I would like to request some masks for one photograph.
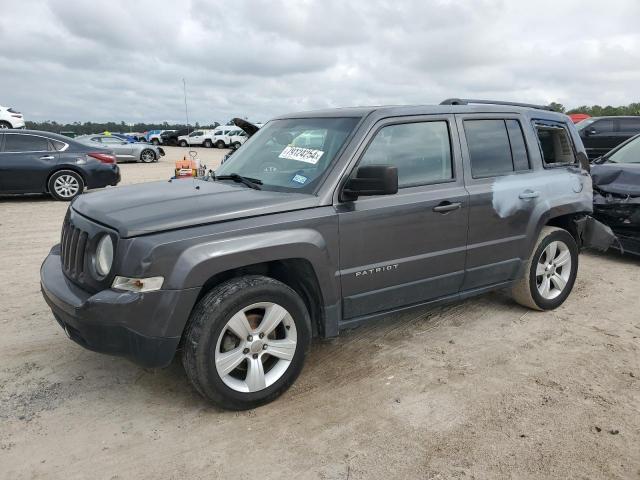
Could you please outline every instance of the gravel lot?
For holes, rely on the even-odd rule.
[[[234,413],[211,408],[190,386],[178,360],[165,370],[144,370],[125,360],[89,352],[68,340],[53,318],[39,292],[39,264],[57,240],[66,205],[44,197],[0,198],[0,271],[4,280],[0,285],[0,477],[13,479],[50,478],[310,478],[326,479],[415,478],[639,478],[640,472],[640,261],[611,254],[583,253],[576,287],[566,303],[555,312],[529,312],[498,292],[440,309],[403,314],[345,333],[335,340],[314,342],[306,368],[293,388],[274,403],[253,411]],[[166,179],[172,175],[172,162],[187,151],[172,147],[158,164],[122,164],[123,184]],[[204,162],[214,167],[224,151],[197,149]]]

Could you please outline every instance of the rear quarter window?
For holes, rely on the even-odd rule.
[[[558,122],[548,122],[534,122],[534,126],[536,131],[540,150],[544,166],[549,167],[575,164],[576,160],[575,151],[572,140],[565,125]]]

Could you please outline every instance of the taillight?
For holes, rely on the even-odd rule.
[[[110,164],[115,164],[116,162],[116,157],[113,155],[105,153],[94,152],[86,154],[88,155],[88,156],[93,158],[101,162],[101,163]]]

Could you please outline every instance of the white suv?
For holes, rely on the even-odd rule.
[[[11,108],[0,106],[0,129],[5,129],[12,128],[16,129],[21,128],[25,128],[25,122],[22,114],[16,111]]]
[[[231,146],[232,142],[231,137],[236,135],[243,130],[235,126],[222,126],[215,129],[213,133],[212,140],[214,146],[218,148],[226,148]]]
[[[208,148],[211,148],[213,144],[211,138],[211,130],[197,130],[192,132],[188,135],[183,135],[178,137],[178,145],[182,147],[190,146],[203,145]]]

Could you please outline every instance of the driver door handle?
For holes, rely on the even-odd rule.
[[[519,198],[522,199],[531,199],[539,197],[540,193],[540,192],[527,189],[519,194]]]
[[[434,212],[443,213],[443,214],[457,209],[461,208],[462,203],[460,202],[455,202],[443,201],[432,209]]]
[[[47,156],[42,156],[38,158],[41,160],[51,160],[55,159],[55,157],[50,155],[45,155]]]

